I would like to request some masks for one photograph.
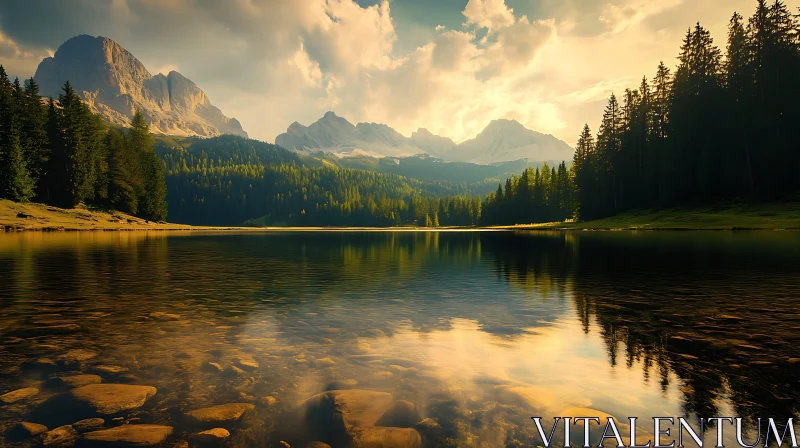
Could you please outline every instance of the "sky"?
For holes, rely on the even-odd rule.
[[[142,61],[152,74],[176,70],[195,82],[226,115],[237,118],[251,137],[271,142],[295,120],[308,126],[330,109],[354,123],[362,121],[385,123],[407,136],[420,127],[460,142],[473,137],[495,118],[515,119],[530,129],[554,135],[573,145],[585,122],[596,132],[608,95],[639,86],[643,75],[651,79],[660,60],[674,69],[681,40],[687,28],[699,22],[709,29],[718,45],[725,47],[728,20],[735,10],[749,18],[755,7],[755,0],[228,0],[28,0],[0,2],[0,61],[11,76],[31,77],[42,58],[53,54],[62,42],[78,34],[101,35],[115,40]],[[800,0],[789,0],[785,2],[795,11]]]

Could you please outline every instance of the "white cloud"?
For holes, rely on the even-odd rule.
[[[638,24],[647,18],[679,5],[686,0],[662,0],[658,1],[644,0],[634,0],[623,4],[615,4],[609,3],[605,5],[601,14],[599,20],[607,25],[612,33],[616,34]]]
[[[512,25],[516,22],[512,9],[507,7],[504,0],[469,0],[462,14],[466,17],[466,24],[475,25],[481,28],[486,28],[490,31]]]

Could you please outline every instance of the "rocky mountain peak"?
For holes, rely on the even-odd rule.
[[[168,134],[209,137],[226,133],[247,136],[239,121],[225,116],[219,109],[212,105],[205,93],[193,82],[176,71],[172,71],[166,75],[160,74],[153,76],[137,58],[112,39],[100,36],[79,35],[64,42],[52,57],[45,58],[39,65],[34,77],[39,84],[43,95],[57,97],[65,81],[69,81],[94,112],[113,123],[125,126],[138,108],[149,122],[153,131]]]

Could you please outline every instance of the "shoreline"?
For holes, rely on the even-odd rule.
[[[712,208],[704,207],[633,211],[598,220],[581,222],[559,222],[473,227],[422,227],[402,226],[398,227],[334,226],[247,227],[243,226],[197,226],[184,224],[152,222],[122,213],[78,207],[74,209],[63,209],[38,203],[18,203],[7,200],[0,200],[0,229],[6,233],[29,232],[129,232],[146,231],[169,232],[183,231],[196,232],[479,232],[534,231],[569,232],[582,231],[731,231],[800,231],[800,203],[795,202],[751,205],[745,204],[729,204]]]

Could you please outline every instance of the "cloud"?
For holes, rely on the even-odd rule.
[[[649,0],[634,0],[627,3],[619,4],[615,4],[609,3],[605,5],[599,19],[609,27],[611,33],[617,34],[641,22],[651,16],[656,15],[664,11],[677,6],[686,0],[663,0],[654,2]]]
[[[52,50],[46,49],[39,49],[31,50],[23,48],[13,39],[0,30],[0,62],[4,67],[7,73],[11,78],[18,77],[22,79],[26,78],[30,78],[41,60],[45,57],[52,56]]]
[[[697,20],[709,27],[718,44],[724,42],[727,20],[734,9],[748,15],[754,8],[754,0],[731,0],[721,9],[718,0],[666,0],[659,2],[640,0],[545,0],[516,3],[513,10],[502,0],[469,0],[461,10],[451,2],[429,2],[415,15],[400,8],[417,4],[382,0],[364,8],[353,0],[230,0],[115,0],[101,3],[93,0],[28,0],[24,2],[5,2],[0,10],[0,60],[13,75],[31,77],[39,60],[71,36],[83,33],[111,37],[137,56],[152,73],[176,69],[197,83],[227,115],[238,118],[252,137],[270,141],[294,121],[309,124],[331,109],[352,121],[383,122],[408,135],[420,126],[458,141],[473,137],[494,118],[514,118],[530,128],[574,142],[585,121],[596,130],[608,94],[637,86],[643,74],[652,77],[660,59],[673,68],[683,31]],[[788,0],[793,10],[800,0]],[[403,30],[417,30],[411,38]]]
[[[509,26],[514,24],[516,20],[512,9],[507,7],[504,0],[469,0],[462,14],[466,17],[466,24],[471,25],[475,25],[481,28],[486,28],[490,31]]]

